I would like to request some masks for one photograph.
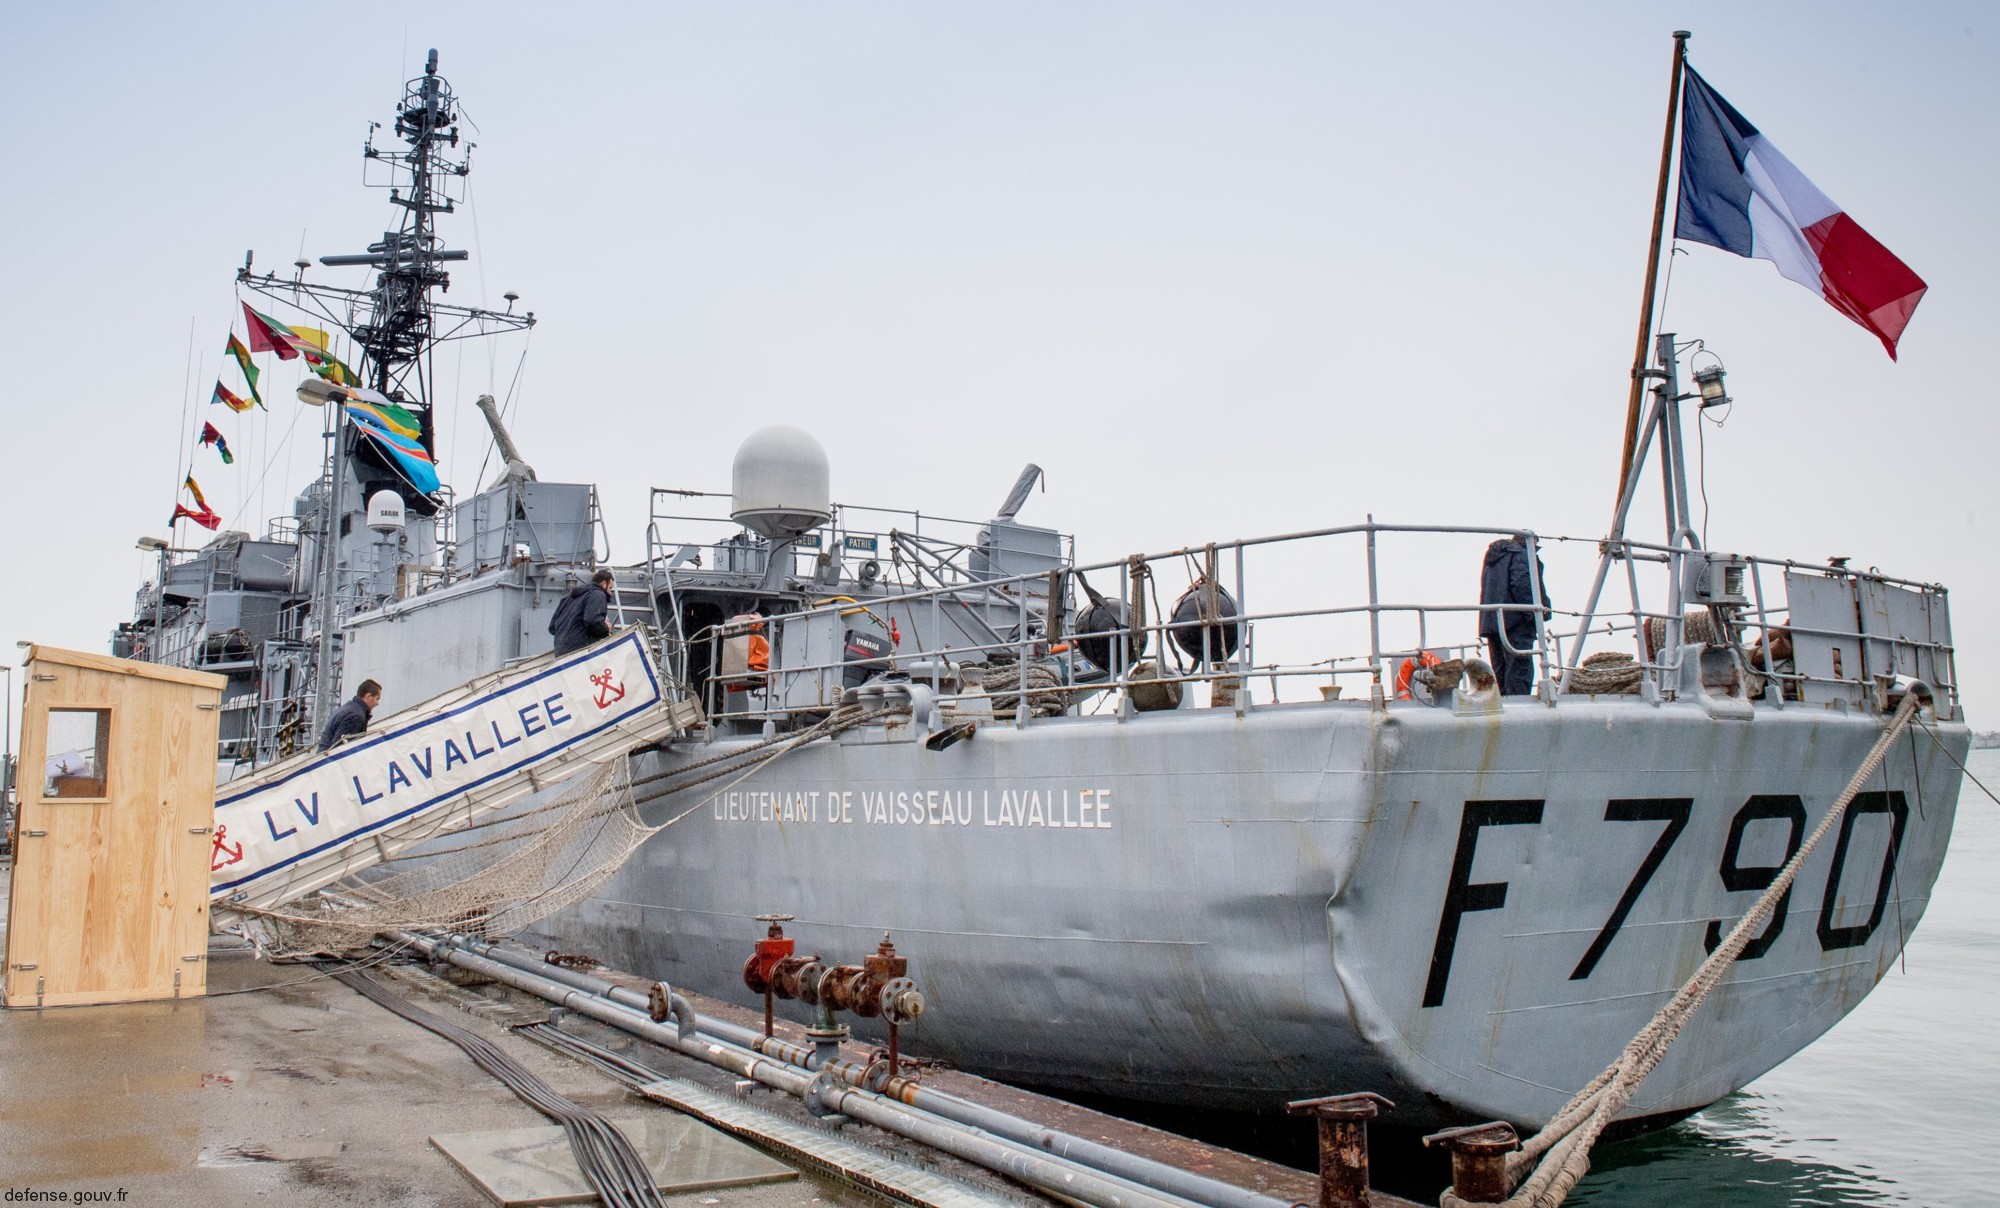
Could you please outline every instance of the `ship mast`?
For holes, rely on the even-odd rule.
[[[371,387],[411,410],[421,422],[423,446],[434,454],[431,354],[437,344],[451,340],[523,330],[534,326],[534,313],[514,314],[511,294],[506,312],[444,304],[432,296],[449,290],[450,278],[443,265],[468,259],[466,250],[445,248],[435,229],[436,215],[456,212],[452,184],[469,176],[472,141],[460,152],[457,100],[448,82],[437,74],[438,54],[430,50],[423,76],[409,81],[392,126],[405,148],[377,148],[373,122],[363,152],[365,169],[382,163],[390,167],[390,202],[401,210],[397,225],[360,253],[321,256],[319,263],[327,267],[371,266],[379,270],[372,289],[358,290],[304,281],[305,261],[289,281],[270,273],[255,277],[248,256],[237,281],[253,290],[314,312],[345,331],[366,356],[366,370],[356,367]]]
[[[1641,404],[1651,343],[1653,317],[1677,119],[1689,31],[1673,31],[1674,44],[1669,93],[1644,286],[1633,363],[1619,473],[1618,493],[1621,500],[1634,467],[1635,448],[1639,433]]]
[[[1665,649],[1680,648],[1683,611],[1688,585],[1683,576],[1689,557],[1700,553],[1703,543],[1693,527],[1679,404],[1686,399],[1706,396],[1710,383],[1704,381],[1702,395],[1681,394],[1676,336],[1652,331],[1666,218],[1666,207],[1685,72],[1688,30],[1674,31],[1669,95],[1649,243],[1649,250],[1620,461],[1618,496],[1608,535],[1600,545],[1600,558],[1570,659],[1579,667],[1613,565],[1636,556],[1625,545],[1626,528],[1636,496],[1639,473],[1657,437],[1664,495],[1668,581]],[[1641,636],[1648,619],[1638,610],[1635,584],[1632,621],[1641,665],[1651,663]],[[1642,693],[1675,694],[1674,681],[1643,680]],[[1575,665],[1564,674],[1560,691],[1568,691],[1576,672]],[[1642,423],[1641,404],[1650,387],[1653,403]],[[1720,398],[1721,374],[1712,378]]]
[[[389,188],[389,201],[400,210],[396,225],[361,253],[322,256],[319,263],[330,268],[365,266],[378,270],[373,288],[355,289],[305,281],[308,262],[301,259],[291,279],[252,275],[253,255],[246,255],[238,284],[312,313],[344,331],[364,355],[354,369],[372,389],[404,406],[418,420],[421,446],[435,458],[433,349],[444,341],[525,330],[534,326],[534,313],[514,314],[512,292],[505,312],[441,303],[432,295],[449,291],[450,277],[443,266],[469,258],[466,250],[445,248],[435,229],[437,215],[454,213],[470,170],[471,141],[460,151],[457,100],[448,82],[438,74],[438,52],[430,49],[423,75],[407,82],[392,128],[404,147],[377,148],[375,135],[381,124],[372,122],[364,149],[364,183]],[[339,390],[329,396],[328,450],[319,534],[322,565],[315,570],[312,609],[318,644],[312,696],[314,727],[322,726],[335,704],[339,548],[342,538],[337,523],[348,481],[347,435]],[[376,165],[388,165],[388,181],[368,179]]]

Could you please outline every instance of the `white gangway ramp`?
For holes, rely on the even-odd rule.
[[[625,757],[634,749],[684,731],[700,720],[695,702],[670,698],[640,630],[626,630],[582,651],[529,659],[386,718],[330,752],[298,755],[217,790],[211,885],[212,926],[220,928],[240,918],[235,908],[270,910],[381,862],[447,829],[461,827],[529,795]]]

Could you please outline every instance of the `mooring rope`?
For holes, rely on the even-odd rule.
[[[1892,744],[1914,717],[1920,704],[1916,691],[1908,691],[1887,728],[1813,832],[1720,945],[1614,1061],[1575,1096],[1543,1129],[1523,1142],[1521,1149],[1507,1158],[1507,1174],[1516,1189],[1501,1208],[1557,1208],[1588,1170],[1591,1149],[1598,1137],[1628,1103],[1643,1080],[1661,1060],[1690,1017],[1722,979],[1749,941],[1758,934],[1814,849],[1881,764]],[[1439,1196],[1441,1208],[1475,1208],[1448,1189]]]

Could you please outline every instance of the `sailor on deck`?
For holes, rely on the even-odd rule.
[[[1527,695],[1533,691],[1533,651],[1537,644],[1537,627],[1533,609],[1507,606],[1532,605],[1536,602],[1524,533],[1492,542],[1486,552],[1482,570],[1480,636],[1486,639],[1494,671],[1499,680],[1502,695]],[[1549,601],[1538,557],[1533,575],[1544,583],[1540,603],[1546,617]]]
[[[381,699],[381,687],[375,680],[367,679],[360,684],[355,697],[336,710],[329,719],[318,747],[318,751],[325,752],[345,738],[363,733]]]
[[[550,622],[549,631],[554,636],[554,653],[559,656],[589,645],[608,636],[610,631],[606,618],[608,602],[615,587],[615,576],[609,568],[601,568],[594,575],[591,584],[574,587],[558,605]]]

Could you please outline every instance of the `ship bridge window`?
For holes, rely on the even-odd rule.
[[[48,713],[45,748],[43,798],[105,798],[110,711],[103,709],[50,709]]]

